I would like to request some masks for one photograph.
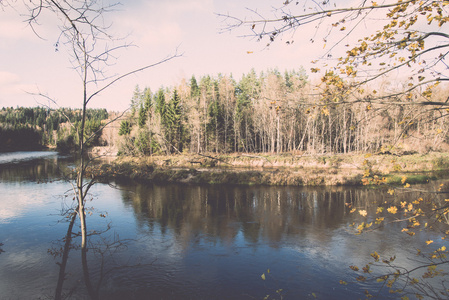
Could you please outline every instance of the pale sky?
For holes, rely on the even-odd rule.
[[[177,49],[183,56],[128,78],[116,84],[104,94],[91,102],[90,107],[103,107],[109,110],[123,110],[129,106],[134,88],[138,83],[141,89],[149,86],[153,92],[162,86],[169,87],[179,83],[183,77],[189,79],[193,74],[198,78],[204,75],[232,74],[237,81],[241,78],[242,73],[247,73],[253,68],[258,72],[277,67],[280,71],[304,68],[309,71],[311,61],[317,59],[325,52],[322,42],[311,44],[308,37],[312,33],[303,28],[297,33],[294,45],[288,45],[283,41],[278,41],[267,49],[265,43],[238,36],[249,31],[220,33],[224,25],[223,18],[219,18],[216,13],[244,16],[252,16],[248,8],[257,8],[260,12],[272,10],[272,7],[281,7],[283,1],[263,0],[174,0],[167,1],[153,0],[125,0],[119,10],[109,15],[113,21],[111,32],[121,35],[129,33],[128,40],[138,46],[122,51],[116,65],[109,70],[110,74],[123,73],[159,61]],[[49,103],[44,99],[26,93],[39,91],[49,95],[62,107],[80,107],[82,99],[78,75],[72,69],[65,49],[55,52],[54,44],[58,36],[58,29],[52,24],[42,24],[36,29],[44,39],[39,39],[23,21],[25,18],[11,8],[4,8],[0,13],[0,107],[9,106],[35,106]]]

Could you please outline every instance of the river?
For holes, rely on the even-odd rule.
[[[426,240],[439,238],[429,233],[418,233],[412,237],[402,232],[403,224],[395,223],[366,234],[356,235],[353,223],[364,222],[364,217],[350,211],[349,205],[365,208],[374,215],[376,204],[390,197],[385,191],[365,188],[331,187],[308,188],[288,187],[166,185],[123,183],[97,184],[92,189],[88,206],[92,208],[88,217],[88,229],[99,232],[111,226],[108,231],[91,237],[89,264],[94,283],[101,278],[100,295],[102,299],[263,299],[268,295],[273,299],[363,299],[366,288],[375,293],[380,286],[367,283],[339,284],[340,280],[353,281],[355,273],[348,267],[352,265],[363,266],[374,259],[369,254],[377,251],[382,257],[397,256],[397,262],[411,269],[416,250]],[[52,299],[58,278],[60,257],[50,254],[60,248],[68,225],[60,213],[72,203],[70,183],[61,179],[64,168],[71,167],[71,159],[53,152],[17,152],[0,155],[0,240],[2,252],[0,256],[0,299]],[[70,253],[64,290],[69,299],[87,299],[80,264],[80,251],[74,247]],[[381,291],[381,295],[388,296],[388,291]]]

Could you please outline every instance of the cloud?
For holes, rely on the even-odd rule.
[[[114,21],[114,29],[118,28],[126,34],[129,34],[134,43],[140,47],[156,47],[167,46],[172,47],[185,41],[186,36],[197,35],[202,33],[194,30],[195,26],[198,30],[198,24],[213,17],[213,4],[211,0],[192,0],[188,1],[182,0],[176,0],[172,1],[149,1],[134,3],[131,5],[126,5],[123,12],[117,12],[117,17]],[[208,28],[203,25],[203,29]]]
[[[23,82],[22,78],[17,74],[5,71],[0,71],[0,89],[2,92],[2,94],[8,94],[12,95],[16,94],[23,94],[27,92],[30,93],[39,92],[36,86],[31,84],[27,84]]]
[[[4,42],[6,39],[6,43],[1,43],[4,45],[0,48],[5,48],[10,40],[15,40],[22,39],[27,38],[25,39],[31,38],[30,30],[24,23],[17,19],[13,18],[5,18],[0,20],[0,37]]]
[[[19,75],[15,74],[10,72],[0,71],[0,87],[5,86],[7,86],[13,84],[17,84],[20,80],[20,79]]]

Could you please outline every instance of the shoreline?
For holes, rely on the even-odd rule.
[[[449,173],[449,153],[440,153],[434,152],[423,155],[417,154],[405,155],[383,154],[372,155],[367,154],[305,155],[281,154],[277,155],[241,154],[220,155],[214,154],[202,155],[204,154],[137,157],[117,157],[115,160],[101,163],[89,171],[101,181],[118,180],[131,180],[143,182],[164,183],[254,185],[299,186],[358,186],[372,184],[379,178],[384,179],[387,184],[401,184],[405,175],[408,183],[423,183],[436,179],[447,178]]]

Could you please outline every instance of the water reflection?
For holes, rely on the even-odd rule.
[[[112,222],[114,231],[92,240],[94,246],[103,251],[107,245],[97,243],[108,237],[113,241],[117,237],[129,241],[125,251],[114,252],[112,256],[104,257],[95,251],[89,256],[93,282],[101,279],[100,294],[102,299],[262,299],[268,294],[273,295],[281,287],[288,298],[313,299],[312,292],[320,299],[354,299],[363,298],[364,285],[341,286],[339,280],[348,280],[353,275],[348,266],[362,264],[370,260],[370,253],[375,250],[382,255],[398,255],[398,261],[409,268],[415,263],[407,258],[413,257],[417,243],[431,237],[419,231],[414,238],[400,232],[403,224],[397,223],[387,226],[367,235],[355,236],[351,224],[364,220],[360,215],[350,213],[349,205],[367,210],[373,215],[378,203],[392,200],[386,192],[372,189],[335,187],[327,188],[260,187],[168,185],[162,186],[148,184],[122,183],[115,190],[104,184],[98,184],[92,189],[93,204],[98,211],[108,211],[107,220],[94,213],[88,220],[91,231],[103,228],[105,223]],[[65,182],[57,180],[60,168],[67,162],[63,159],[51,157],[45,160],[37,159],[16,164],[0,164],[1,211],[16,212],[1,222],[0,241],[5,252],[0,255],[0,294],[7,299],[53,298],[59,267],[54,263],[62,261],[46,254],[53,241],[66,236],[68,222],[58,223],[60,218],[53,213],[61,209],[61,196],[69,188]],[[75,249],[68,260],[64,292],[72,292],[71,299],[83,299],[86,295],[82,281],[82,271],[78,263],[80,253]],[[263,281],[259,276],[269,268],[274,279]],[[106,273],[100,264],[103,257],[105,263]],[[417,197],[409,194],[401,197]],[[74,244],[79,242],[75,237]]]
[[[334,188],[322,189],[257,187],[234,187],[214,186],[210,187],[196,186],[151,186],[137,185],[132,192],[124,191],[122,196],[125,204],[133,207],[140,228],[148,227],[153,228],[155,221],[160,225],[162,233],[169,230],[175,233],[176,237],[183,240],[188,240],[199,234],[216,238],[224,242],[231,243],[235,242],[235,238],[240,231],[248,243],[266,242],[273,246],[280,245],[291,236],[305,238],[313,235],[319,243],[328,243],[330,236],[324,232],[340,229],[347,226],[353,219],[347,204],[352,202],[356,205],[369,199],[382,198],[383,193],[374,190]]]
[[[27,157],[26,152],[0,153],[0,180],[3,182],[34,182],[39,183],[46,182],[50,180],[61,179],[66,171],[67,166],[73,163],[70,157],[66,157],[58,156],[57,152],[41,152],[37,151],[29,153]]]

